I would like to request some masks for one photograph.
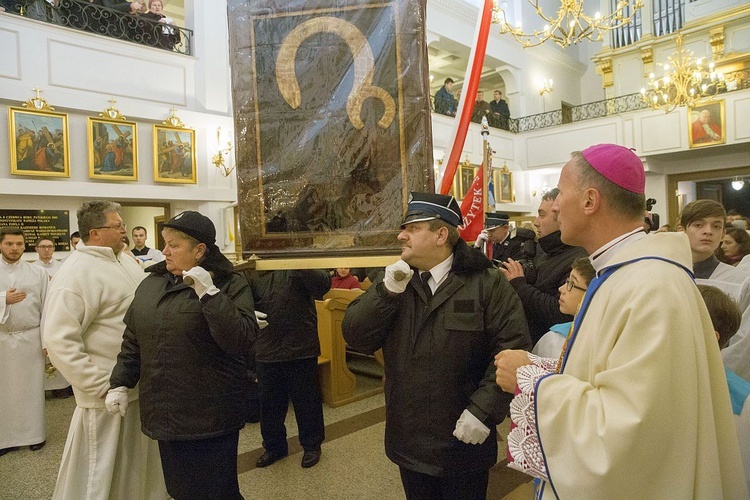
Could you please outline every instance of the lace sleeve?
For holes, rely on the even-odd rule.
[[[542,358],[529,354],[532,364],[522,366],[517,371],[517,385],[515,396],[510,405],[511,427],[507,442],[507,451],[508,467],[515,469],[543,480],[548,480],[546,469],[536,429],[536,419],[534,405],[535,395],[534,390],[538,381],[542,378],[556,371],[557,361],[551,358]]]

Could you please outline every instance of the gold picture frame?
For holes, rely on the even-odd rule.
[[[196,170],[195,139],[195,130],[186,128],[177,116],[173,107],[171,116],[161,125],[153,125],[154,177],[154,182],[193,184],[197,183]]]
[[[514,196],[512,172],[508,170],[505,164],[502,169],[493,169],[494,195],[497,203],[512,203],[516,201]]]
[[[23,103],[23,107],[8,107],[8,114],[10,155],[11,175],[58,177],[70,177],[69,140],[67,114],[55,112],[39,94],[40,90],[37,89],[37,96]]]
[[[458,185],[457,192],[458,196],[454,196],[458,200],[462,200],[470,189],[474,179],[478,173],[479,165],[474,165],[467,159],[459,165],[457,182],[453,183]]]
[[[138,181],[137,124],[124,119],[116,120],[88,117],[87,122],[89,178],[94,179],[125,181]]]
[[[696,148],[724,144],[726,141],[726,126],[725,103],[724,99],[716,101],[711,101],[688,108],[688,122],[689,148]]]

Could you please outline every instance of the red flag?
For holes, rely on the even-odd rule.
[[[450,142],[450,148],[440,189],[440,194],[448,194],[451,188],[454,179],[465,142],[466,136],[473,113],[476,95],[479,86],[493,14],[494,0],[484,0],[484,5],[479,14],[475,31],[469,62],[465,75],[465,82],[458,108]]]
[[[467,192],[461,204],[461,211],[463,219],[463,224],[458,227],[459,234],[464,241],[469,242],[475,241],[478,235],[482,231],[484,224],[483,197],[483,176],[484,166],[482,165],[472,183],[471,188]]]

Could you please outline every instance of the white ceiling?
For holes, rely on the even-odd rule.
[[[455,81],[453,92],[457,98],[457,91],[461,90],[470,55],[470,48],[448,39],[443,38],[433,42],[428,47],[429,72],[432,77],[430,85],[431,96],[438,91],[443,84],[445,79],[449,77]],[[501,66],[505,63],[486,55],[484,63],[480,83],[480,90],[484,91],[484,98],[487,102],[492,99],[492,91],[498,89],[505,93],[505,84],[501,76],[494,69]]]

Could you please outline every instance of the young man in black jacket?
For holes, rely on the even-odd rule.
[[[573,261],[579,257],[586,256],[586,252],[581,248],[564,244],[561,240],[560,225],[557,219],[557,213],[552,210],[553,203],[559,192],[556,187],[545,194],[538,209],[538,215],[533,224],[539,232],[538,249],[534,264],[537,271],[535,278],[527,277],[522,264],[510,258],[500,269],[518,294],[523,305],[532,339],[534,345],[547,332],[552,325],[572,321],[572,316],[561,313],[559,307],[559,287],[565,283],[570,273]]]

